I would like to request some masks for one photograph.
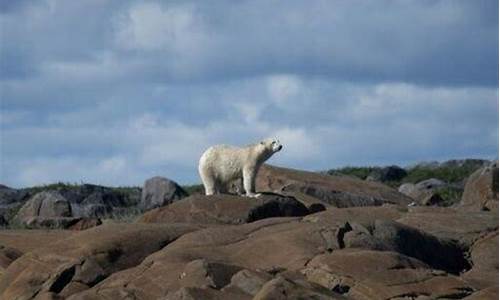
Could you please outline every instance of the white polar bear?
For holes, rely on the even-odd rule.
[[[228,186],[233,180],[241,179],[240,188],[240,193],[245,190],[246,196],[253,197],[260,196],[255,191],[255,179],[260,166],[275,153],[281,150],[283,147],[277,139],[266,139],[261,142],[243,147],[237,147],[225,145],[218,145],[208,148],[203,154],[200,159],[198,169],[205,188],[206,195],[210,195],[227,192]]]

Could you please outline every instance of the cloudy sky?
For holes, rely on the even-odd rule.
[[[315,170],[351,165],[411,164],[420,161],[470,157],[498,158],[498,0],[458,1],[305,1],[157,1],[89,0],[83,1],[39,0],[6,1],[0,0],[0,183],[16,187],[55,182],[85,182],[109,185],[141,185],[146,178],[156,175],[166,176],[184,184],[200,182],[196,171],[198,158],[206,147],[220,143],[243,145],[268,136],[280,137],[285,150],[272,158],[271,163],[290,167]]]

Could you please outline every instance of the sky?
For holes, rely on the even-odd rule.
[[[412,0],[402,1],[257,0],[249,1],[154,1],[104,0],[69,1],[59,0],[0,0],[0,183],[14,187],[21,187],[59,182],[90,183],[114,186],[141,185],[148,178],[159,174],[186,185],[201,182],[197,173],[198,159],[206,148],[215,144],[246,145],[267,137],[278,137],[285,147],[268,162],[280,166],[310,170],[323,170],[335,167],[373,165],[410,165],[417,162],[458,158],[498,158],[498,0],[458,1]]]

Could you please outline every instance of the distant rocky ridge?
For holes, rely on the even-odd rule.
[[[457,202],[449,206],[440,206],[440,202],[417,200],[450,183],[438,178],[421,180],[402,192],[373,178],[367,180],[342,174],[329,175],[264,165],[257,179],[257,191],[264,193],[258,199],[232,195],[191,195],[169,179],[154,178],[145,182],[145,188],[132,191],[133,197],[125,197],[119,189],[113,197],[111,214],[128,209],[142,208],[135,222],[119,223],[107,221],[100,224],[80,223],[80,231],[60,230],[0,230],[0,299],[237,299],[391,299],[498,299],[498,164],[493,162],[474,170],[464,181],[464,193]],[[101,187],[85,187],[94,193],[90,200],[66,198],[63,190],[40,191],[18,202],[23,205],[16,213],[14,219],[67,220],[88,212],[82,219],[89,223],[107,209],[87,209],[86,204],[106,205]],[[384,173],[393,178],[401,175],[401,171]]]

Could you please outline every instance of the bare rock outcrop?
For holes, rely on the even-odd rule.
[[[460,204],[461,208],[465,210],[471,211],[490,210],[498,213],[498,203],[499,199],[498,190],[498,183],[499,181],[498,176],[499,172],[498,165],[498,160],[485,167],[479,169],[469,176],[466,183]]]
[[[314,172],[310,172],[284,168],[267,165],[263,165],[260,169],[256,181],[256,187],[258,191],[271,191],[279,193],[301,193],[318,199],[327,204],[338,207],[367,206],[376,206],[384,204],[392,204],[407,205],[414,200],[381,183],[370,181],[364,181],[353,177],[340,175],[327,175]]]
[[[195,195],[176,202],[170,205],[147,212],[139,218],[138,222],[153,223],[181,223],[183,222],[205,224],[241,224],[272,217],[284,217],[303,216],[309,213],[308,209],[300,202],[296,200],[292,197],[275,194],[264,194],[257,198],[244,197],[232,195],[223,195],[206,196]]]

